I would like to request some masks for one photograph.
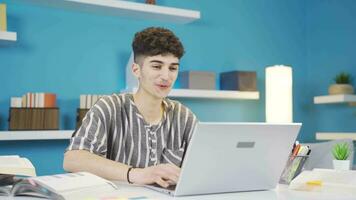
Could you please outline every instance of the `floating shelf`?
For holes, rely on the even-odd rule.
[[[318,96],[314,97],[314,104],[323,104],[340,103],[356,103],[356,95],[349,95],[344,94],[340,95],[332,95]]]
[[[0,31],[0,41],[16,41],[17,39],[17,34],[18,33],[14,32]]]
[[[168,97],[185,98],[196,98],[217,99],[234,99],[239,100],[237,99],[244,100],[258,100],[259,98],[259,92],[241,91],[234,91],[214,90],[205,90],[185,89],[172,89],[168,96]],[[133,92],[137,91],[137,88],[135,88],[131,90],[125,90],[121,92]]]
[[[42,130],[40,131],[0,131],[0,141],[19,140],[53,140],[70,139],[72,134],[73,134],[74,130]]]
[[[138,19],[155,20],[179,23],[183,24],[192,22],[200,18],[200,12],[198,11],[175,8],[141,3],[132,2],[120,0],[13,0],[13,1],[47,6],[74,10],[94,13],[108,15],[121,16]]]
[[[337,132],[317,132],[316,135],[316,140],[330,140],[345,139],[349,139],[356,140],[356,132]]]

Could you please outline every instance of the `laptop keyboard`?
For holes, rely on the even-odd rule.
[[[168,190],[174,191],[176,187],[176,185],[171,185],[166,188],[159,186],[161,185],[155,184],[150,184],[151,186],[160,188]]]

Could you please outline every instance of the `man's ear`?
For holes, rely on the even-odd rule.
[[[132,65],[132,72],[135,77],[139,79],[140,77],[140,66],[138,64],[134,62]]]

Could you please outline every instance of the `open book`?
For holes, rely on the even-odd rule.
[[[117,190],[117,186],[113,183],[109,181],[90,173],[86,172],[80,172],[76,173],[70,173],[45,176],[32,177],[24,179],[14,184],[7,194],[2,195],[15,196],[30,196],[41,197],[51,199],[65,200],[72,199],[87,199],[94,198],[113,192]]]
[[[5,175],[10,175],[29,176],[36,176],[36,172],[34,167],[30,161],[26,158],[24,158],[17,156],[0,156],[0,174],[2,175],[7,174]]]
[[[35,168],[34,167],[30,161],[26,158],[22,158],[16,155],[12,156],[0,156],[0,195],[7,194],[9,194],[12,186],[14,184],[18,181],[21,180],[17,177],[28,176],[36,176]]]

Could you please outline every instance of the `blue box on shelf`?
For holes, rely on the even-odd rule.
[[[231,71],[227,72],[224,72],[220,73],[220,89],[223,90],[227,90],[248,91],[257,91],[257,75],[255,71]]]

